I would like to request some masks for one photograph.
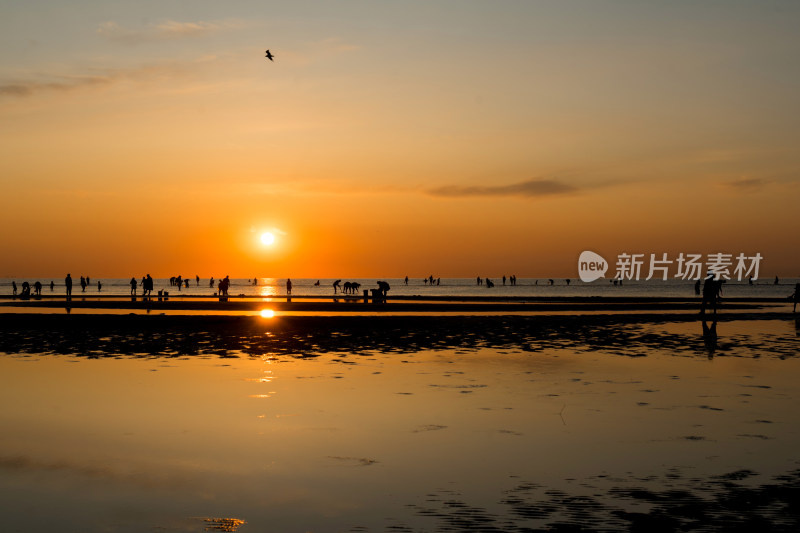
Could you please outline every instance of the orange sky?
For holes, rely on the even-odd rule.
[[[3,193],[0,276],[60,275],[71,270],[99,277],[194,275],[325,277],[334,276],[451,276],[500,275],[575,277],[576,256],[586,248],[611,256],[623,252],[762,253],[762,275],[800,276],[798,197],[798,48],[795,25],[800,7],[787,2],[674,5],[670,2],[611,3],[509,2],[499,11],[482,2],[417,2],[382,4],[301,2],[297,4],[199,1],[180,5],[144,2],[136,6],[80,1],[43,10],[13,2],[0,24],[0,183]],[[275,246],[260,245],[260,233],[272,229],[279,235]],[[262,56],[268,46],[276,57],[272,64]]]

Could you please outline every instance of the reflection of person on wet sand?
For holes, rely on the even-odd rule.
[[[717,320],[712,321],[711,327],[708,326],[706,320],[702,320],[703,335],[703,339],[705,347],[708,353],[709,360],[713,358],[714,354],[718,347],[718,338],[716,329],[717,325]]]

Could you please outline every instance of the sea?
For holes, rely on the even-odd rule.
[[[616,285],[606,278],[587,283],[577,279],[553,278],[519,278],[513,286],[508,278],[503,284],[502,278],[491,278],[495,286],[488,288],[485,283],[478,285],[476,278],[436,278],[433,284],[424,282],[422,278],[409,278],[407,284],[403,278],[342,278],[340,286],[347,282],[361,284],[355,294],[378,287],[377,282],[384,281],[390,284],[389,296],[445,298],[488,297],[538,298],[587,297],[640,297],[685,298],[695,296],[695,281],[678,279],[664,280],[626,280]],[[762,279],[750,283],[746,281],[726,280],[722,292],[723,298],[789,298],[800,278]],[[233,278],[228,292],[230,296],[259,297],[269,298],[287,296],[286,278],[263,278]],[[73,279],[73,296],[130,296],[130,278],[90,278],[90,284],[82,291],[79,277]],[[159,278],[154,280],[154,295],[160,290],[169,292],[171,297],[186,296],[216,296],[218,278],[189,278],[189,287],[171,285],[169,278]],[[334,278],[292,278],[292,296],[326,297],[334,295]],[[64,294],[64,278],[0,278],[0,295],[12,295],[12,282],[16,282],[19,291],[24,280],[32,285],[38,280],[43,284],[42,296]],[[138,279],[137,293],[141,295],[141,279]],[[54,289],[49,288],[52,280]]]

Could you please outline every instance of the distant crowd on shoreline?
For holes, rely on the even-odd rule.
[[[704,315],[707,308],[716,313],[718,303],[721,299],[724,279],[717,279],[710,274],[703,280],[696,280],[694,287],[695,294],[702,296],[702,300],[700,313]],[[12,279],[12,295],[21,299],[41,297],[44,284],[37,280],[32,285],[27,281],[23,281],[20,287]],[[136,297],[140,289],[142,298],[150,298],[154,289],[154,280],[150,274],[146,274],[139,282],[135,276],[130,279],[130,296]],[[333,294],[357,295],[362,283],[348,281],[343,283],[340,278],[332,283]],[[216,281],[216,295],[222,298],[228,298],[231,281],[228,275]],[[385,300],[391,285],[385,281],[377,281],[377,288],[371,289],[373,300],[380,299]],[[169,285],[179,291],[190,288],[191,278],[184,278],[180,275],[168,278]],[[792,312],[796,312],[797,305],[800,301],[800,283],[796,283],[793,293],[787,299],[794,303]],[[73,289],[73,280],[69,272],[64,279],[65,294],[67,299],[71,298]],[[441,278],[431,275],[421,280],[425,286],[441,286]],[[476,286],[495,287],[495,282],[490,278],[477,276]],[[502,285],[517,286],[517,275],[503,275],[501,279]],[[80,276],[79,283],[83,294],[90,285],[92,279],[88,276]],[[291,279],[286,279],[286,296],[291,296],[293,285]],[[201,285],[201,277],[197,274],[194,278],[196,288]],[[258,278],[254,277],[251,282],[249,278],[246,283],[258,286]],[[96,281],[97,292],[101,292],[103,287],[102,281]],[[215,288],[215,277],[209,279],[209,288]],[[547,285],[551,286],[555,285],[555,279],[547,278]],[[159,297],[169,295],[168,291],[158,290]],[[55,291],[55,282],[51,280],[49,286],[51,292]],[[622,280],[610,280],[615,286],[622,285]],[[404,276],[403,281],[407,287],[411,278]],[[779,285],[780,281],[777,275],[774,279],[774,285]],[[569,287],[571,280],[566,278],[563,282]],[[318,288],[321,283],[318,279],[313,285]],[[538,285],[540,280],[536,279],[533,285]],[[753,285],[752,277],[747,284]],[[363,296],[367,297],[368,292],[366,289]]]

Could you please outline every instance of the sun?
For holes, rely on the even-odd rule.
[[[269,232],[264,232],[266,233],[262,233],[260,239],[262,244],[269,246],[270,245],[274,244],[275,240],[275,235]]]

